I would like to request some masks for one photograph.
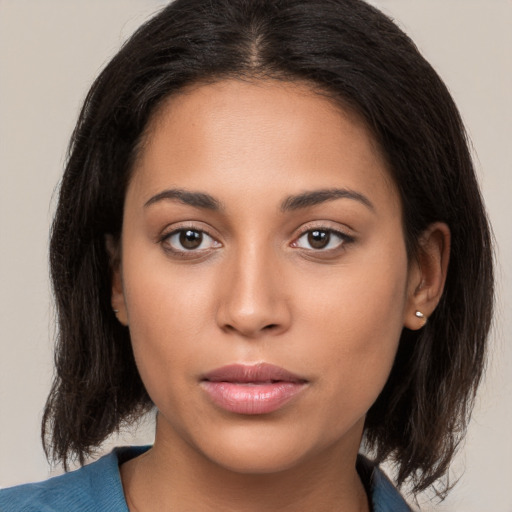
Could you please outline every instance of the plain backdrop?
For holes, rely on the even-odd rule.
[[[45,478],[51,473],[41,448],[39,433],[41,416],[52,373],[53,314],[47,264],[48,230],[55,204],[55,189],[62,171],[67,144],[82,101],[94,77],[132,31],[166,2],[155,0],[0,0],[0,389],[0,487]],[[497,241],[498,303],[488,368],[465,443],[453,466],[452,476],[462,478],[445,503],[434,505],[423,496],[421,510],[464,512],[512,512],[512,348],[511,344],[512,280],[512,0],[372,0],[374,4],[393,17],[412,38],[446,82],[460,108],[472,140],[479,177]],[[151,419],[135,432],[110,441],[103,449],[118,443],[146,443],[152,440]]]

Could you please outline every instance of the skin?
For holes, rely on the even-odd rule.
[[[167,100],[151,121],[127,191],[120,248],[109,243],[113,264],[112,303],[120,322],[129,326],[137,366],[146,387],[159,412],[154,448],[120,467],[129,510],[346,511],[368,510],[367,499],[354,466],[367,413],[389,376],[402,328],[420,329],[426,321],[415,316],[416,309],[429,316],[441,295],[448,258],[450,232],[443,224],[432,225],[422,236],[420,257],[408,262],[402,228],[402,213],[399,195],[374,140],[361,120],[301,83],[224,81],[197,86]],[[201,376],[214,369],[232,363],[254,364],[261,361],[280,366],[308,380],[304,390],[278,410],[269,414],[250,416],[226,412],[214,404],[200,386]],[[287,198],[306,192],[335,189],[349,190],[354,196],[331,198],[299,208],[282,209]],[[160,195],[166,190],[177,190],[211,195],[220,206],[217,210]],[[206,233],[198,249],[186,250],[180,244],[179,228]],[[311,247],[309,233],[316,228],[331,239],[326,249]]]

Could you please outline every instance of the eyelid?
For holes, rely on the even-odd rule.
[[[314,253],[323,253],[336,252],[344,249],[346,245],[352,243],[356,240],[356,236],[346,231],[352,231],[347,229],[340,228],[338,224],[335,228],[329,223],[319,221],[321,222],[313,222],[303,225],[295,236],[291,244],[292,248],[296,244],[298,240],[307,234],[313,231],[324,231],[335,235],[341,239],[341,240],[337,247],[328,249],[320,249],[297,247],[297,248]]]
[[[215,230],[208,225],[201,221],[189,220],[185,221],[180,221],[169,224],[163,228],[157,236],[156,242],[158,243],[172,234],[180,231],[187,230],[191,230],[204,233],[217,241],[219,241],[220,236],[216,234]]]
[[[166,227],[158,237],[156,243],[161,244],[165,251],[174,255],[185,257],[197,257],[204,254],[209,251],[222,247],[222,244],[215,235],[211,234],[210,229],[205,228],[203,223],[191,221],[184,221]],[[215,243],[215,247],[210,247],[203,249],[190,249],[188,250],[184,248],[182,250],[173,248],[169,244],[165,245],[165,242],[171,238],[174,235],[187,230],[193,231],[204,234],[211,239]]]

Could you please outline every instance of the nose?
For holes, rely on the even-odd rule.
[[[253,247],[245,250],[240,250],[237,255],[226,262],[226,270],[220,276],[222,293],[217,311],[217,322],[220,328],[227,332],[235,332],[247,338],[256,338],[268,335],[276,335],[284,332],[289,328],[291,321],[290,303],[286,291],[285,277],[275,255],[271,251],[266,251]]]

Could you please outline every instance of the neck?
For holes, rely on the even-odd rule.
[[[222,510],[228,512],[254,512],[264,510],[291,512],[310,510],[317,512],[331,512],[341,510],[348,512],[367,512],[369,508],[366,493],[355,468],[357,453],[357,448],[349,453],[341,447],[332,447],[289,468],[269,473],[242,473],[225,468],[206,458],[186,443],[178,443],[159,437],[157,428],[157,436],[154,446],[146,453],[124,464],[121,468],[122,481],[130,512],[139,512],[167,510],[199,510],[206,512]]]

